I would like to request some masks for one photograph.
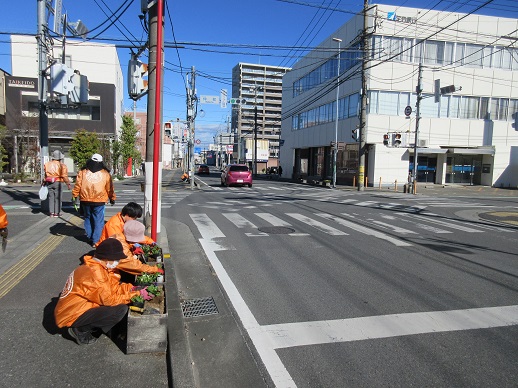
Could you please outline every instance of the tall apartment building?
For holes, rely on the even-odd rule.
[[[240,104],[233,105],[231,126],[234,134],[234,143],[233,158],[234,162],[249,163],[253,162],[252,150],[247,148],[246,144],[253,144],[255,137],[254,128],[256,123],[255,110],[257,106],[257,139],[261,140],[261,144],[265,144],[264,140],[268,141],[267,152],[257,152],[257,172],[268,166],[277,165],[279,154],[279,144],[281,129],[282,85],[282,79],[284,75],[290,68],[257,64],[239,63],[233,68],[232,77],[232,97],[241,100]]]
[[[509,18],[383,5],[371,5],[367,13],[369,39],[365,74],[367,87],[366,118],[363,129],[365,160],[364,170],[368,185],[389,184],[406,181],[414,169],[414,154],[417,150],[416,181],[443,184],[464,184],[512,187],[518,186],[518,90],[518,51],[516,47],[518,20]],[[282,148],[281,163],[288,176],[301,179],[316,176],[323,180],[333,177],[333,142],[336,137],[344,146],[338,153],[336,168],[338,183],[350,184],[361,169],[355,130],[360,123],[358,115],[361,99],[361,67],[362,51],[359,45],[359,34],[363,29],[363,14],[354,16],[314,50],[295,64],[283,79]],[[435,96],[437,82],[442,86],[454,85],[456,91]],[[336,88],[338,67],[340,71],[339,97]],[[418,106],[416,88],[423,92]],[[340,67],[336,58],[340,50]],[[419,106],[419,121],[416,115]]]

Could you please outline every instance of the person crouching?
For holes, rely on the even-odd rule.
[[[145,288],[136,291],[130,283],[119,283],[119,278],[109,269],[116,266],[118,261],[126,257],[121,242],[115,239],[107,239],[98,246],[93,256],[84,255],[84,263],[77,268],[70,274],[54,311],[56,323],[59,328],[68,328],[68,333],[80,345],[90,344],[98,340],[95,334],[106,333],[114,326],[124,318],[128,310],[128,305],[132,297],[140,295],[146,300],[151,299]]]

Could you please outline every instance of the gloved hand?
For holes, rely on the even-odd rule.
[[[147,287],[144,288],[140,290],[140,295],[143,299],[147,301],[152,299],[154,297],[149,293],[146,291]]]
[[[110,201],[109,201],[112,206],[115,204],[115,200],[110,199]]]
[[[77,202],[77,197],[72,197],[72,203],[74,207],[74,208],[78,213],[79,211],[79,206]]]
[[[142,245],[138,243],[134,243],[133,246],[138,248],[142,247]]]
[[[0,229],[0,236],[4,238],[7,238],[8,236],[8,230],[7,228],[4,228]]]
[[[158,272],[163,275],[165,273],[163,269],[162,268],[158,268]]]
[[[130,291],[140,291],[142,288],[142,286],[133,286]]]
[[[133,250],[133,254],[137,255],[140,254],[144,254],[143,250],[139,247],[137,247]]]

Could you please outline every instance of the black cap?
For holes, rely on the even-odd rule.
[[[122,259],[126,257],[121,242],[114,238],[108,238],[100,243],[97,247],[95,253],[95,257],[99,259],[110,260],[118,260]]]

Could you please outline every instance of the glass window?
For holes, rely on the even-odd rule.
[[[449,105],[450,103],[450,110],[449,117],[452,118],[458,118],[460,117],[459,108],[460,100],[460,96],[452,96],[454,95],[448,97],[450,97]]]
[[[437,103],[436,105],[433,95],[427,95],[423,94],[423,98],[421,101],[420,111],[420,115],[423,117],[429,117],[434,118],[438,117],[438,110],[439,108]]]
[[[444,42],[438,41],[426,41],[425,52],[426,50],[424,63],[429,64],[442,64],[444,57]]]
[[[380,59],[382,55],[382,36],[374,36],[372,42],[372,58],[375,59]]]
[[[359,94],[354,94],[349,96],[348,116],[349,117],[354,117],[358,115],[359,103]]]
[[[404,114],[404,109],[408,106],[410,105],[410,93],[405,92],[401,92],[399,98],[399,105],[398,112],[403,112]]]
[[[505,99],[499,99],[498,105],[498,114],[499,120],[507,120],[508,112],[508,104],[509,100]]]
[[[446,42],[445,45],[444,60],[444,64],[448,65],[453,63],[454,55],[453,57],[454,49],[454,43],[452,42]]]
[[[465,53],[464,64],[468,67],[482,68],[483,47],[479,45],[471,44],[466,44],[465,49]]]
[[[375,114],[379,113],[378,112],[378,91],[369,91],[368,94],[369,95],[368,102],[368,113]]]
[[[486,46],[488,47],[484,47],[483,52],[482,64],[484,68],[489,68],[491,67],[492,53],[492,47],[490,46]]]
[[[445,95],[441,95],[440,100],[439,107],[440,105],[440,117],[445,118],[449,117],[448,116],[449,104],[449,98],[450,96]]]
[[[477,97],[462,97],[460,102],[461,106],[460,111],[460,118],[467,119],[476,119],[479,112],[479,98]]]
[[[502,53],[502,68],[506,70],[510,70],[511,68],[511,62],[512,60],[511,55],[511,51],[507,48],[503,48]]]
[[[510,102],[509,106],[509,110],[508,121],[513,121],[513,115],[518,114],[518,100],[514,99],[511,99]],[[518,128],[515,128],[515,130],[518,130]]]
[[[455,56],[455,63],[456,65],[460,65],[464,64],[463,57],[464,59],[464,51],[465,45],[461,43],[457,43],[456,45]]]
[[[379,106],[378,110],[379,114],[392,115],[398,115],[398,103],[399,93],[397,92],[379,91]]]
[[[413,40],[411,39],[405,38],[402,43],[402,46],[401,61],[406,62],[412,62],[412,50]]]
[[[487,97],[482,97],[480,100],[480,108],[478,116],[479,119],[490,119],[489,110],[489,100],[491,100]]]

